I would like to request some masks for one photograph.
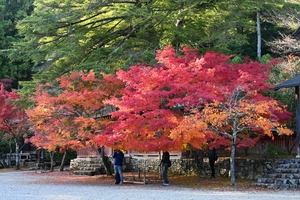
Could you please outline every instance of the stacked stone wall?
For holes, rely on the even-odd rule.
[[[235,168],[236,178],[253,179],[257,179],[263,175],[270,166],[270,161],[257,160],[253,159],[236,159],[235,164]],[[199,174],[199,170],[194,159],[190,158],[180,158],[178,159],[171,159],[172,165],[169,169],[169,173],[180,175],[194,175]],[[153,158],[144,160],[145,159],[134,159],[128,158],[125,169],[127,171],[131,171],[144,170],[147,172],[154,172],[154,173],[159,171],[159,165],[160,161],[158,158],[156,159]],[[230,159],[227,157],[219,157],[215,164],[215,170],[217,176],[223,176],[227,177],[230,176]],[[206,176],[211,174],[209,163],[207,158],[204,158],[204,169]]]
[[[255,180],[261,177],[265,174],[272,170],[277,163],[273,160],[246,159],[241,159],[237,158],[235,161],[235,172],[236,178],[252,179]],[[129,157],[124,158],[124,164],[123,168],[124,172],[133,172],[142,171],[154,173],[160,172],[160,168],[159,166],[160,160],[157,158],[147,157],[135,158]],[[169,169],[169,173],[180,175],[195,175],[199,174],[199,170],[195,161],[193,158],[171,158],[172,165]],[[230,161],[229,157],[219,157],[215,164],[216,176],[222,176],[226,177],[230,176]],[[82,158],[71,161],[70,169],[73,170],[88,168],[90,167],[89,163],[94,163],[92,164],[99,163],[99,165],[104,165],[99,158],[88,158]],[[205,175],[209,176],[211,172],[209,165],[208,158],[204,158],[204,169]],[[110,158],[111,166],[113,171],[113,158]],[[99,166],[102,174],[104,169],[104,166]],[[98,161],[95,162],[95,159]]]

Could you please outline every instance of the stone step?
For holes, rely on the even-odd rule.
[[[272,179],[278,178],[293,179],[300,179],[300,173],[284,173],[286,174],[280,173],[274,173],[272,174],[267,174],[263,177],[266,178],[274,178]]]
[[[81,175],[92,176],[96,175],[96,172],[94,171],[78,170],[74,171],[74,174],[77,175]]]
[[[278,160],[276,163],[277,168],[275,167],[272,171],[272,173],[265,174],[264,177],[259,178],[257,182],[258,183],[253,183],[252,186],[257,187],[261,187],[275,189],[283,189],[300,188],[300,159],[287,159],[283,160]]]
[[[282,175],[278,173],[273,173],[275,174],[267,174],[263,177],[266,178],[274,178],[272,179],[277,178],[282,178]]]
[[[274,183],[274,179],[272,178],[259,178],[257,182],[260,183],[269,184]]]
[[[292,177],[290,178],[260,178],[258,179],[258,183],[274,183],[278,182],[283,183],[293,182],[294,184],[294,181],[297,185],[299,183],[300,185],[300,179]]]
[[[102,165],[78,165],[77,168],[100,168],[104,165],[100,166]]]
[[[87,163],[83,164],[83,163],[78,165],[83,166],[100,166],[104,164],[100,163]]]
[[[300,173],[300,168],[278,168],[274,170],[276,173]]]
[[[77,165],[80,166],[93,167],[98,167],[104,165],[102,164],[80,164],[82,165]]]
[[[84,171],[98,171],[102,168],[98,167],[79,167],[79,170]]]
[[[296,168],[300,169],[300,163],[293,163],[293,165],[292,163],[290,167],[292,168]]]
[[[261,187],[271,189],[287,189],[294,188],[292,187],[288,184],[274,184],[258,183],[253,183],[252,186],[255,187]]]
[[[277,164],[291,164],[300,163],[300,159],[298,158],[294,158],[296,159],[285,159],[279,160],[278,158],[277,162],[276,160]]]

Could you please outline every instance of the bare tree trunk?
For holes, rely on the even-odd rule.
[[[8,167],[11,167],[12,166],[11,161],[12,152],[11,139],[9,141],[9,147],[10,149],[8,161]]]
[[[173,41],[172,44],[176,51],[176,53],[180,51],[181,43],[182,42],[180,38],[180,34],[179,33],[175,33],[175,36]],[[182,29],[184,25],[184,18],[180,17],[179,17],[180,18],[176,20],[176,24],[175,25],[178,32],[180,32]],[[182,12],[180,9],[178,15],[180,16],[181,11]]]
[[[104,165],[105,171],[106,169],[106,174],[108,175],[112,175],[112,173],[111,166],[109,161],[109,157],[105,155],[104,150],[104,146],[103,146],[99,149],[97,150],[100,150],[101,159],[102,159]]]
[[[7,167],[5,163],[5,155],[2,151],[1,156],[0,166],[1,164],[3,168],[6,168]]]
[[[51,165],[50,167],[50,171],[53,172],[54,170],[55,163],[54,162],[54,153],[56,152],[52,151],[50,153],[49,151]]]
[[[206,176],[204,166],[204,160],[203,162],[204,155],[204,151],[200,150],[193,150],[193,156],[195,160],[196,164],[198,168],[199,174],[199,176],[203,178],[204,177]]]
[[[0,169],[3,168],[5,168],[5,165],[3,161],[0,161]]]
[[[289,155],[293,154],[292,153],[293,148],[296,146],[296,140],[294,141],[292,141],[291,136],[284,136],[285,148]]]
[[[64,151],[64,154],[61,162],[60,171],[63,171],[64,169],[64,167],[66,159],[67,151]]]
[[[19,170],[20,168],[20,161],[19,156],[20,158],[19,151],[19,147],[18,140],[16,137],[15,141],[16,149],[15,148],[16,156],[16,169]]]
[[[261,60],[261,33],[260,18],[260,11],[257,11],[257,56],[258,60]]]
[[[233,134],[232,143],[231,153],[230,160],[230,168],[231,174],[230,172],[231,180],[231,186],[236,186],[235,170],[235,158],[236,142],[236,134]]]

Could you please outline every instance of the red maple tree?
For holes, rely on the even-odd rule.
[[[177,56],[174,49],[169,46],[157,53],[157,65],[153,67],[143,64],[131,67],[129,71],[118,70],[117,75],[126,85],[122,92],[122,98],[113,98],[106,102],[115,106],[119,109],[111,114],[118,120],[110,127],[110,131],[103,135],[97,136],[99,143],[120,148],[142,151],[175,150],[180,150],[190,146],[201,148],[210,142],[210,148],[224,146],[231,149],[231,163],[234,163],[235,147],[244,146],[253,146],[258,139],[260,135],[268,135],[272,137],[272,130],[276,128],[279,134],[292,134],[284,125],[283,122],[289,120],[291,116],[280,103],[270,98],[263,96],[263,93],[273,86],[266,82],[269,76],[270,67],[273,63],[266,64],[245,60],[243,64],[235,64],[230,62],[231,57],[215,52],[208,52],[202,56],[196,54],[196,49],[184,48],[181,56]],[[234,174],[234,165],[230,168]],[[234,176],[231,184],[235,184]]]
[[[16,151],[16,168],[19,169],[20,165],[19,153],[20,147],[20,140],[27,137],[30,133],[29,128],[29,124],[27,120],[27,116],[24,110],[17,106],[14,102],[19,99],[19,95],[17,92],[13,91],[7,91],[6,88],[9,88],[7,84],[4,84],[0,83],[0,131],[4,133],[4,138],[15,141],[14,142],[16,147],[15,153]]]
[[[109,111],[106,110],[113,107],[104,106],[103,101],[108,98],[113,94],[117,94],[117,92],[122,85],[122,82],[115,78],[115,75],[110,75],[102,74],[102,79],[96,77],[95,73],[93,71],[87,72],[82,72],[73,71],[70,75],[64,76],[58,79],[59,85],[57,86],[48,84],[40,86],[37,90],[34,100],[36,104],[32,109],[26,110],[34,129],[35,135],[29,140],[35,145],[40,148],[42,147],[51,152],[55,151],[58,148],[62,152],[72,149],[76,150],[86,146],[95,146],[94,137],[105,127],[109,124],[111,120],[106,120],[102,117]]]

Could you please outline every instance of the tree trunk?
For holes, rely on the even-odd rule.
[[[56,152],[52,151],[50,153],[49,151],[51,165],[50,167],[50,171],[53,172],[54,170],[55,163],[54,162],[54,153]]]
[[[260,18],[260,13],[261,12],[257,11],[257,56],[258,60],[261,60],[261,33]]]
[[[175,48],[176,52],[176,53],[180,52],[181,42],[182,42],[180,38],[180,34],[177,32],[181,32],[182,29],[184,25],[184,18],[180,17],[178,17],[180,18],[176,20],[176,24],[175,25],[177,30],[176,31],[175,36],[172,42],[172,46]],[[180,9],[178,15],[179,16],[180,16],[182,11]]]
[[[5,168],[5,165],[3,161],[0,161],[0,169],[3,168]]]
[[[291,137],[289,136],[285,136],[287,135],[283,136],[284,138],[285,144],[285,148],[289,155],[293,154],[292,153],[293,148],[296,146],[296,141],[292,141]]]
[[[230,162],[231,180],[231,186],[236,186],[235,171],[235,158],[236,142],[236,136],[237,135],[233,134],[232,145],[231,151]]]
[[[15,143],[16,147],[15,151],[16,153],[16,169],[19,170],[20,168],[20,161],[19,156],[20,158],[19,151],[19,146],[18,141],[19,140],[15,139]]]
[[[105,155],[104,150],[104,146],[103,146],[97,150],[101,152],[98,153],[100,153],[102,161],[103,161],[104,167],[106,171],[107,176],[108,175],[112,175],[111,165],[109,161],[109,157]]]
[[[8,167],[11,167],[12,166],[11,161],[12,151],[11,138],[9,141],[9,147],[10,149],[8,161]]]
[[[8,167],[7,166],[5,162],[5,155],[3,152],[1,155],[1,160],[0,165],[4,166],[2,167],[4,168]]]
[[[64,167],[66,159],[67,151],[64,151],[64,154],[61,162],[60,171],[63,171],[64,169]]]
[[[199,173],[199,176],[203,178],[204,177],[206,176],[205,172],[203,159],[204,157],[204,151],[200,150],[193,150],[192,153],[193,151],[193,156],[195,160]]]

